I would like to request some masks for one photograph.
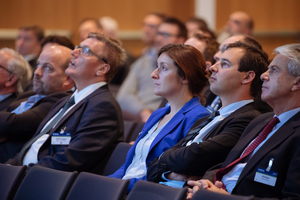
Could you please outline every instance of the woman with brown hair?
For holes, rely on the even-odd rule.
[[[170,105],[154,111],[146,123],[136,141],[129,151],[124,165],[113,174],[109,176],[112,177],[126,179],[130,179],[129,192],[137,180],[146,180],[147,164],[166,150],[173,146],[182,139],[186,135],[193,124],[196,120],[210,114],[200,102],[201,97],[200,93],[205,86],[207,82],[206,74],[205,70],[206,66],[203,55],[195,48],[191,46],[182,44],[170,44],[161,48],[158,55],[157,67],[151,75],[155,85],[154,93],[167,99]]]

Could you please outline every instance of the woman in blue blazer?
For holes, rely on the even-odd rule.
[[[112,177],[126,179],[130,179],[129,192],[137,180],[146,180],[147,165],[155,158],[159,156],[165,151],[173,146],[183,138],[197,119],[201,118],[210,114],[200,102],[201,96],[200,94],[207,83],[206,72],[205,73],[206,64],[203,56],[198,50],[191,46],[180,44],[170,44],[161,48],[158,55],[157,67],[151,75],[155,85],[154,93],[167,99],[170,105],[154,111],[145,124],[139,136],[129,151],[124,165],[113,174],[109,176]]]

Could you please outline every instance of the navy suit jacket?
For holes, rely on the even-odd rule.
[[[123,119],[119,105],[110,92],[107,85],[104,85],[96,90],[78,103],[67,113],[62,118],[50,132],[48,138],[38,151],[38,163],[35,165],[66,171],[86,171],[101,174],[110,155],[119,141],[123,141]],[[71,140],[69,145],[51,145],[51,134],[59,132],[63,129],[67,133],[71,133]],[[69,97],[60,100],[52,109],[39,126],[35,134],[39,134],[42,129],[47,122],[69,101]],[[17,160],[16,157],[6,163],[17,164]],[[29,167],[33,165],[34,164],[30,164]]]
[[[185,104],[176,114],[166,125],[160,132],[151,144],[148,155],[146,161],[146,165],[152,161],[155,158],[168,149],[173,146],[179,141],[186,135],[188,131],[197,119],[201,118],[210,114],[200,103],[198,98],[195,97]],[[135,152],[136,145],[161,118],[170,112],[170,106],[159,109],[152,113],[150,117],[143,128],[139,136],[129,151],[124,165],[112,175],[109,177],[121,178],[124,176],[127,169],[132,162]],[[129,191],[137,180],[146,180],[146,176],[138,179],[130,179]]]
[[[299,122],[300,112],[299,112],[289,120],[276,131],[261,147],[249,160],[238,179],[237,183],[231,194],[248,195],[254,195],[261,198],[296,199],[300,199],[300,120]],[[272,113],[267,113],[254,119],[245,130],[241,138],[237,144],[232,150],[225,161],[222,167],[226,166],[233,161],[240,157],[241,154],[251,141],[257,137],[257,136],[272,118],[274,114]],[[275,186],[271,186],[254,181],[254,178],[258,168],[266,169],[271,158],[274,159],[271,171],[277,172],[278,174]]]
[[[11,104],[5,111],[0,111],[0,137],[6,138],[6,141],[0,144],[0,164],[15,156],[16,153],[20,151],[22,147],[34,134],[38,127],[40,123],[48,113],[54,104],[59,100],[64,97],[68,96],[70,94],[63,92],[59,92],[50,94],[36,102],[31,108],[24,112],[18,115],[10,112],[20,105],[23,101],[27,101],[29,97],[37,93],[30,91],[22,93],[15,101],[14,100]]]

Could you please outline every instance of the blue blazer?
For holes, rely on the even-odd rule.
[[[210,112],[206,110],[206,108],[200,104],[198,97],[195,97],[186,103],[164,127],[153,141],[150,147],[148,155],[146,159],[146,166],[155,158],[161,155],[165,151],[173,146],[181,140],[187,134],[191,127],[197,119],[204,117],[210,114]],[[139,136],[133,145],[128,152],[126,159],[125,164],[117,170],[114,174],[110,175],[110,177],[121,178],[124,176],[127,169],[132,162],[135,152],[136,145],[161,118],[170,112],[170,106],[164,107],[154,111],[145,124]],[[134,178],[130,179],[130,183],[128,188],[128,192],[130,191],[136,181],[141,180],[146,180],[146,176],[136,179]]]

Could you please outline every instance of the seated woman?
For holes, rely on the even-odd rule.
[[[145,124],[139,136],[134,144],[129,151],[124,165],[113,174],[109,176],[112,177],[126,179],[130,179],[129,192],[137,180],[146,180],[147,164],[181,140],[187,133],[196,120],[210,114],[200,102],[201,97],[200,94],[202,90],[207,83],[206,72],[205,73],[206,65],[203,55],[195,48],[189,45],[177,44],[170,44],[161,48],[158,55],[157,67],[151,75],[155,85],[154,93],[168,99],[169,106],[161,108],[153,112]]]

